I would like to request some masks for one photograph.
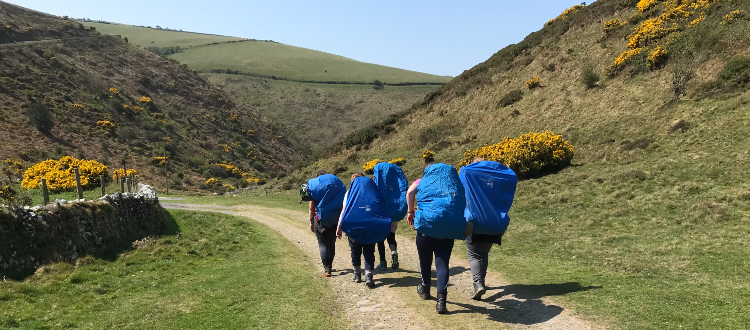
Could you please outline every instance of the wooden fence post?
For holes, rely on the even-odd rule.
[[[131,191],[131,183],[129,178],[125,178],[125,185],[127,188],[127,192],[130,193]]]
[[[106,195],[105,178],[105,176],[103,175],[100,176],[101,193],[101,197],[107,196]]]
[[[43,195],[43,200],[45,205],[49,203],[49,194],[47,186],[47,182],[45,178],[42,178],[41,181],[41,187]]]
[[[79,168],[75,167],[74,170],[75,177],[78,194],[78,199],[83,199],[83,192],[81,184],[79,169]]]
[[[120,192],[123,193],[125,192],[125,188],[124,186],[125,182],[123,177],[120,177],[119,180],[120,188]]]

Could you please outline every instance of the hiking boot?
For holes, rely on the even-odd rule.
[[[324,272],[323,276],[326,277],[331,277],[332,275],[332,271],[331,266],[324,266]]]
[[[365,275],[365,282],[367,286],[371,288],[375,286],[375,284],[373,278],[373,274],[371,273],[369,273]]]
[[[355,272],[353,276],[352,281],[356,283],[361,283],[362,281],[361,277],[361,273],[359,272]]]
[[[472,296],[471,294],[471,299],[476,300],[481,300],[482,295],[487,291],[486,287],[481,283],[475,283],[474,286],[474,290]]]
[[[438,292],[437,297],[436,310],[438,314],[444,314],[448,313],[447,306],[446,308],[447,293],[442,293]]]
[[[392,269],[396,270],[397,269],[399,268],[398,253],[394,251],[392,254]]]
[[[428,286],[423,286],[422,283],[419,283],[417,287],[417,293],[419,294],[420,298],[424,300],[428,300],[431,298],[430,293],[430,287]]]
[[[381,260],[380,264],[377,266],[376,267],[377,270],[384,271],[387,269],[387,264],[385,260]]]

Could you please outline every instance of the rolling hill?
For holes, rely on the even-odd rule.
[[[266,118],[253,108],[246,106],[184,65],[128,44],[117,36],[104,36],[76,22],[4,3],[0,18],[4,30],[0,31],[0,71],[0,146],[0,158],[14,157],[24,159],[27,166],[39,161],[66,155],[99,160],[113,169],[124,163],[140,172],[146,182],[165,172],[154,161],[155,157],[169,156],[172,187],[180,189],[202,187],[206,178],[223,175],[210,164],[227,162],[234,164],[247,174],[256,177],[270,177],[302,159],[294,142],[282,131],[269,129]],[[244,185],[235,172],[224,176],[236,176],[227,183]]]
[[[550,283],[572,283],[598,289],[562,294],[555,298],[574,307],[575,312],[613,328],[636,329],[687,328],[745,328],[750,321],[745,312],[750,306],[750,288],[745,280],[750,274],[747,258],[750,206],[750,176],[748,148],[750,144],[750,23],[747,18],[750,6],[746,1],[643,1],[599,0],[588,6],[574,7],[519,43],[508,46],[451,81],[407,111],[351,135],[306,166],[273,184],[291,188],[313,176],[318,169],[332,170],[345,179],[369,160],[404,157],[407,162],[403,167],[410,180],[418,178],[425,163],[419,158],[425,148],[436,152],[435,161],[458,165],[466,151],[532,132],[554,131],[575,146],[573,165],[561,171],[520,182],[511,214],[512,222],[501,249],[493,254],[490,266],[504,272],[513,282],[539,286],[540,294],[556,294],[543,288]],[[534,87],[532,77],[539,77],[539,85]]]
[[[443,84],[449,81],[451,77],[438,76],[361,62],[333,54],[267,41],[252,40],[115,24],[83,22],[103,33],[127,37],[129,42],[142,47],[181,48],[175,52],[166,55],[201,73],[212,82],[223,85],[239,99],[250,105],[258,108],[275,126],[285,130],[304,147],[300,150],[307,154],[326,147],[354,131],[406,109]],[[383,86],[373,85],[374,80],[382,82]]]

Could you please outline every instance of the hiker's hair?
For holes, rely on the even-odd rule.
[[[328,174],[328,172],[324,170],[320,170],[317,172],[317,176],[320,176]]]
[[[361,177],[365,177],[367,176],[363,173],[361,172],[355,172],[352,174],[351,181],[353,181],[357,178]]]
[[[485,159],[481,157],[475,157],[472,162],[473,163],[482,162],[480,161],[485,161]]]

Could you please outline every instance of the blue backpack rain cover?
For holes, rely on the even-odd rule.
[[[509,224],[510,219],[507,213],[512,205],[518,179],[516,174],[509,168],[497,162],[491,161],[482,161],[461,167],[460,179],[465,189],[467,205],[464,214],[466,221],[473,223],[473,232],[477,234],[494,235],[505,232]]]
[[[408,214],[406,196],[409,186],[408,181],[402,170],[398,165],[387,163],[379,163],[374,168],[374,181],[383,197],[385,205],[385,211],[393,221],[400,221]]]
[[[425,169],[424,174],[418,186],[417,199],[418,209],[415,214],[415,229],[420,233],[439,239],[466,239],[463,233],[467,225],[464,215],[464,210],[466,206],[465,192],[456,169],[452,166],[441,163],[431,165]]]
[[[353,181],[349,190],[341,224],[342,231],[346,233],[351,239],[360,244],[373,244],[385,241],[391,231],[391,219],[385,211],[384,206],[384,200],[373,180],[366,177],[359,177]]]
[[[331,174],[327,174],[308,180],[308,189],[311,191],[314,202],[317,203],[317,215],[322,225],[326,227],[336,226],[338,222],[343,206],[343,201],[346,190],[344,183],[337,177]]]

